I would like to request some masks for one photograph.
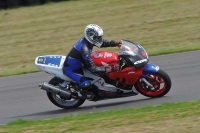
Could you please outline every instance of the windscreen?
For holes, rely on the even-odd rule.
[[[134,56],[138,54],[138,50],[139,51],[137,46],[133,43],[125,40],[120,41],[122,42],[122,44],[118,52],[119,55],[130,55]]]

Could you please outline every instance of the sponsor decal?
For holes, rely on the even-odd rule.
[[[95,58],[99,58],[103,55],[100,53],[98,53],[94,55]]]
[[[132,74],[136,72],[133,71],[132,72],[128,72],[128,74]]]
[[[144,62],[147,62],[147,59],[144,59],[142,60],[137,61],[133,64],[137,65],[135,64],[140,64]]]
[[[38,62],[43,62],[43,58],[38,58]]]
[[[112,57],[112,53],[109,53],[105,52],[104,57],[104,58],[111,57]]]
[[[39,57],[37,63],[43,63],[44,64],[46,60],[46,58],[44,57]]]
[[[101,79],[97,80],[97,83],[101,86],[103,87],[104,85],[104,81],[100,78]]]
[[[151,67],[157,71],[159,70],[159,66],[153,66]]]

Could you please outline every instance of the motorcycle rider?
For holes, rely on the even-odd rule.
[[[121,42],[117,42],[113,40],[110,41],[106,40],[103,39],[103,31],[101,27],[95,24],[90,24],[86,26],[84,32],[84,37],[83,37],[76,42],[76,43],[68,54],[65,61],[63,69],[63,73],[68,77],[75,81],[75,82],[79,84],[81,93],[82,92],[86,91],[91,88],[91,84],[90,79],[89,81],[87,77],[84,77],[83,72],[83,67],[85,67],[86,66],[92,73],[97,74],[103,74],[116,71],[119,71],[119,65],[117,64],[113,66],[106,66],[108,67],[100,66],[96,66],[92,60],[90,56],[92,54],[93,46],[102,47],[113,47],[117,46],[122,43]]]

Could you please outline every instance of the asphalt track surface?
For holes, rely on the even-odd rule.
[[[48,119],[48,118],[64,116],[71,114],[94,112],[107,110],[111,110],[126,108],[135,108],[148,105],[157,105],[168,102],[177,102],[195,100],[200,98],[200,51],[192,51],[194,52],[189,52],[174,54],[158,56],[150,57],[150,63],[159,65],[161,69],[165,70],[171,78],[172,82],[172,87],[170,92],[165,96],[161,98],[152,99],[141,95],[131,97],[116,99],[100,101],[96,102],[86,101],[83,105],[76,109],[72,109],[68,110],[61,109],[53,105],[48,99],[44,90],[39,89],[38,85],[39,83],[49,81],[52,77],[52,76],[42,72],[37,73],[6,77],[0,78],[0,124],[4,124],[15,120],[22,119],[30,120],[33,119]]]

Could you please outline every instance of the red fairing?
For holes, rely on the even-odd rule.
[[[109,79],[113,80],[117,80],[121,83],[124,83],[126,85],[134,85],[138,80],[141,77],[144,67],[137,69],[133,66],[129,66],[131,67],[127,67],[122,70],[118,72],[114,72],[108,73],[105,75],[110,78]],[[99,51],[95,51],[91,56],[92,59],[97,66],[104,66],[111,65],[109,66],[115,65],[118,61],[118,54],[114,52]]]
[[[98,66],[104,66],[111,65],[109,66],[115,65],[118,61],[118,54],[114,52],[101,51],[97,51],[93,53],[92,53],[91,57],[94,63]]]
[[[124,84],[127,85],[134,85],[138,80],[141,76],[142,74],[142,70],[143,72],[144,67],[137,69],[136,68],[132,66],[133,67],[128,67],[118,72],[113,72],[106,74],[110,79],[115,80],[117,79],[119,82],[123,82],[123,80],[125,81]]]

